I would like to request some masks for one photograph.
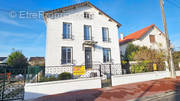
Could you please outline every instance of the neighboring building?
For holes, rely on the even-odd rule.
[[[8,58],[6,57],[0,57],[0,64],[6,64]]]
[[[122,33],[121,35],[121,39],[119,41],[121,55],[125,55],[125,52],[129,42],[130,42],[135,45],[140,46],[145,46],[151,49],[154,49],[167,51],[167,47],[165,34],[161,31],[160,31],[156,25],[153,24],[149,26],[138,31],[128,35],[125,37],[123,37]]]
[[[67,67],[65,66],[70,65],[85,65],[86,69],[89,68],[93,68],[94,63],[95,64],[107,64],[111,63],[116,64],[120,64],[120,57],[118,37],[118,28],[122,25],[116,21],[89,2],[84,2],[78,4],[45,12],[44,15],[45,22],[47,27],[46,52],[46,56],[45,60],[46,60],[45,66],[48,67],[52,67],[50,71],[46,69],[46,73],[52,73],[56,72],[58,74],[62,72],[64,72],[64,70],[59,70],[53,71],[53,67],[61,66]],[[119,66],[117,70],[120,75],[121,71],[121,66]],[[72,72],[72,68],[66,70],[69,72]]]
[[[44,57],[30,57],[29,62],[28,63],[32,66],[44,66],[45,65],[45,61]]]

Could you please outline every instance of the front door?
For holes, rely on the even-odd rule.
[[[91,68],[92,68],[92,49],[89,47],[85,47],[85,65],[86,69]]]

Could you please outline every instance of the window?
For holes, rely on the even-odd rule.
[[[72,24],[70,23],[63,23],[63,39],[71,39],[72,33]]]
[[[84,40],[91,40],[92,38],[91,39],[92,29],[90,25],[84,25]]]
[[[72,63],[72,48],[70,47],[62,47],[62,52],[61,59],[61,63],[64,64]]]
[[[92,17],[93,15],[88,12],[84,12],[84,18],[88,19],[92,19]]]
[[[103,51],[103,61],[104,63],[112,61],[111,60],[111,50],[108,48],[104,48]]]
[[[149,35],[150,41],[151,43],[155,43],[155,35]]]
[[[102,30],[103,41],[109,41],[109,32],[108,28],[103,27]]]

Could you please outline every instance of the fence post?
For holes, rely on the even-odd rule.
[[[111,69],[111,63],[109,67],[110,69],[110,83],[112,87],[112,69],[111,71],[112,67]]]
[[[101,73],[101,63],[99,66],[100,78],[102,76]]]
[[[6,67],[4,70],[3,80],[3,84],[2,88],[3,86],[2,93],[2,101],[4,100],[4,94],[5,88],[6,76]]]
[[[109,65],[110,73],[110,78],[112,74],[111,71],[111,64]]]

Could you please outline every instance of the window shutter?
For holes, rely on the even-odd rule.
[[[155,35],[150,35],[149,38],[150,36],[150,41],[151,43],[155,43]]]

